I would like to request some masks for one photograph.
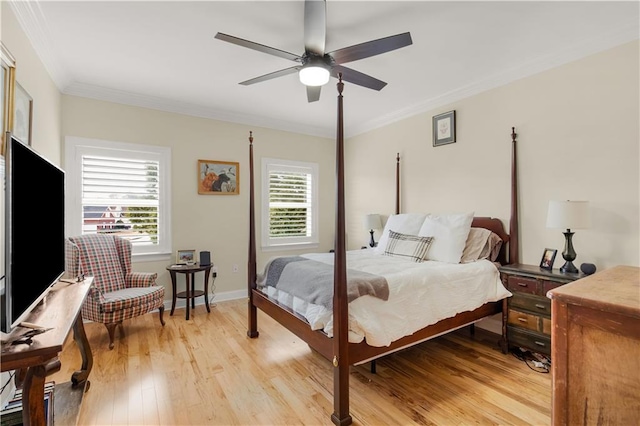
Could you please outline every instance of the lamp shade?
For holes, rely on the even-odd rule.
[[[330,71],[326,67],[318,65],[309,65],[303,67],[299,72],[299,78],[301,83],[307,86],[321,86],[329,82],[330,76]]]
[[[365,216],[364,223],[365,229],[380,229],[382,228],[381,219],[379,214],[368,214]]]
[[[550,201],[549,203],[547,219],[547,228],[569,229],[582,229],[590,227],[590,220],[589,201]]]

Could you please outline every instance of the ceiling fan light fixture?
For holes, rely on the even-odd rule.
[[[330,71],[326,67],[315,64],[311,64],[303,67],[299,72],[299,78],[301,83],[307,86],[322,86],[328,83],[330,78]]]

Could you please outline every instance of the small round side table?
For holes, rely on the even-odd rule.
[[[192,265],[180,264],[167,265],[166,269],[170,272],[171,277],[173,294],[172,299],[172,305],[170,315],[173,316],[177,298],[181,298],[186,299],[186,320],[189,320],[190,314],[190,308],[195,309],[195,298],[204,295],[207,312],[210,312],[208,296],[209,276],[213,264],[203,265],[196,263]],[[177,273],[185,273],[186,285],[186,290],[177,294],[176,281]],[[204,290],[195,290],[195,273],[204,271]]]

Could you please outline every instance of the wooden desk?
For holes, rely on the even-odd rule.
[[[81,312],[82,305],[89,291],[94,278],[87,278],[83,282],[72,284],[61,282],[57,283],[40,303],[34,309],[25,321],[52,329],[44,333],[33,336],[31,345],[22,344],[12,345],[11,343],[29,330],[21,327],[15,327],[1,347],[1,371],[16,370],[16,378],[25,377],[22,384],[23,392],[23,421],[25,426],[36,425],[45,425],[44,394],[45,375],[60,368],[58,357],[69,333],[73,327],[75,341],[78,346],[83,360],[81,369],[73,373],[70,383],[56,384],[54,399],[54,413],[57,425],[75,425],[77,421],[83,394],[89,387],[88,378],[93,362],[91,350],[84,330]]]
[[[186,299],[186,320],[189,320],[190,314],[190,306],[195,309],[195,298],[204,295],[207,312],[210,312],[208,293],[209,278],[211,269],[214,264],[202,265],[198,263],[192,265],[175,264],[165,267],[170,272],[172,284],[172,307],[170,313],[171,317],[174,313],[177,298],[182,298]],[[204,271],[204,290],[195,290],[195,272]],[[185,273],[186,285],[186,291],[178,293],[176,282],[178,273]]]
[[[618,266],[551,290],[548,294],[552,302],[552,425],[592,424],[633,425],[640,424],[640,268],[628,266]]]

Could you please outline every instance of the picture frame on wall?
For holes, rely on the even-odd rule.
[[[16,82],[15,86],[14,109],[14,116],[13,135],[28,145],[32,145],[32,131],[33,109],[33,99],[21,85]]]
[[[557,249],[554,249],[546,248],[541,259],[540,266],[540,268],[550,270],[552,270],[555,259],[557,253]]]
[[[15,79],[15,59],[0,40],[0,102],[0,112],[1,128],[0,137],[1,141],[0,150],[0,155],[4,155],[5,149],[5,138],[6,132],[11,130],[11,126],[13,121],[13,102]]]
[[[178,250],[176,254],[176,264],[191,265],[196,263],[196,251],[194,250]]]
[[[454,110],[437,115],[432,118],[433,136],[433,147],[454,143],[456,142],[456,117],[455,110]]]
[[[238,195],[240,182],[239,167],[239,162],[232,162],[212,160],[204,160],[200,159],[198,162],[198,193],[204,195]]]

